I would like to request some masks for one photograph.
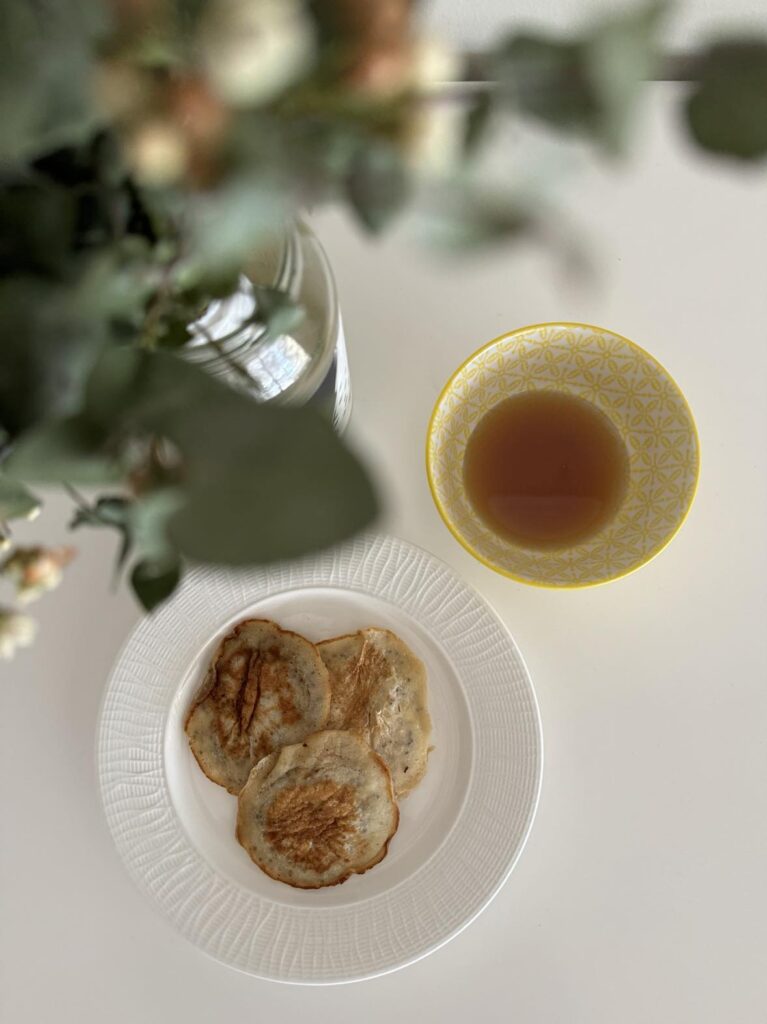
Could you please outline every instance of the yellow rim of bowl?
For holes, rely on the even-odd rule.
[[[583,322],[555,321],[527,325],[502,334],[483,345],[468,356],[454,371],[440,392],[429,419],[426,438],[426,468],[428,485],[435,505],[445,525],[459,544],[484,566],[505,577],[526,585],[551,590],[582,589],[599,586],[627,577],[646,565],[659,555],[675,537],[687,519],[697,494],[700,477],[701,455],[700,439],[696,421],[685,395],[675,379],[661,363],[645,349],[630,339],[610,329]],[[608,334],[620,339],[662,371],[675,388],[689,416],[696,444],[695,480],[687,506],[674,529],[657,549],[635,565],[618,574],[596,581],[557,584],[533,580],[513,573],[495,564],[473,547],[453,525],[443,503],[438,495],[432,471],[431,452],[435,418],[442,403],[460,373],[479,355],[503,340],[540,329],[557,328],[585,328],[596,332]]]

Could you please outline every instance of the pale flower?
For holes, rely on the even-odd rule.
[[[405,123],[402,140],[405,159],[415,172],[429,176],[448,173],[459,161],[463,144],[464,122],[464,111],[459,98],[450,96],[450,90],[459,74],[459,60],[454,52],[433,41],[424,41],[417,44],[411,62],[407,85],[420,99],[416,99]]]
[[[300,0],[214,0],[207,8],[201,35],[202,56],[211,86],[223,100],[233,105],[254,105],[267,102],[276,96],[305,72],[315,53],[315,35],[313,26]]]
[[[415,45],[409,75],[409,85],[416,89],[440,88],[446,84],[456,81],[460,75],[461,58],[453,50],[437,39],[421,39]]]
[[[8,660],[13,657],[16,648],[30,645],[34,638],[37,628],[35,621],[25,615],[6,609],[0,609],[0,658]]]
[[[180,126],[166,118],[153,118],[138,125],[126,136],[125,143],[126,157],[137,179],[144,184],[150,186],[162,186],[172,184],[181,178],[187,169],[189,157],[186,139]]]
[[[17,597],[20,603],[25,604],[34,600],[47,591],[54,589],[61,581],[63,568],[71,561],[75,552],[72,547],[45,548],[40,547],[17,548],[0,567],[0,573],[14,582],[17,588]]]

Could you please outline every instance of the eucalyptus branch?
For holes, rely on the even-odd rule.
[[[498,83],[488,73],[488,59],[486,53],[476,52],[468,52],[463,59],[462,81],[454,84],[448,84],[443,95],[449,98],[458,97],[471,98],[479,88],[493,89]],[[699,78],[703,55],[693,51],[664,54],[659,58],[657,71],[646,81],[655,82],[695,82]]]

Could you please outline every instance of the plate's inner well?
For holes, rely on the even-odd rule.
[[[472,761],[472,731],[468,708],[458,677],[445,652],[409,615],[388,602],[364,593],[338,587],[305,587],[271,595],[243,608],[237,615],[211,625],[211,636],[183,675],[166,722],[164,750],[166,776],[172,802],[192,844],[211,866],[253,894],[284,904],[309,907],[340,906],[360,902],[391,889],[427,862],[446,838],[458,818],[470,778]],[[184,718],[221,636],[238,620],[250,617],[269,618],[315,642],[373,625],[390,629],[403,638],[427,668],[429,707],[433,722],[432,749],[426,774],[417,788],[400,802],[400,824],[383,862],[363,875],[353,876],[341,885],[321,890],[297,890],[269,878],[255,865],[234,837],[237,799],[206,778],[192,757],[183,728]]]

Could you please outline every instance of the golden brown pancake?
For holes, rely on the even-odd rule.
[[[187,717],[185,728],[193,754],[207,777],[234,794],[239,793],[256,761],[285,745],[298,742],[326,725],[330,694],[328,673],[314,645],[298,634],[284,630],[269,620],[250,619],[239,623],[221,642],[209,668],[204,684]]]
[[[422,662],[397,635],[388,630],[370,627],[350,635],[320,642],[318,649],[330,673],[331,699],[327,728],[349,730],[364,739],[386,764],[391,774],[396,796],[404,796],[416,786],[426,771],[431,725],[427,704],[426,670]]]
[[[379,757],[360,739],[347,732],[322,731],[265,758],[255,766],[239,795],[236,836],[255,863],[273,878],[299,888],[318,888],[341,883],[354,873],[363,873],[384,858],[390,840],[397,828],[399,817],[389,772]]]

